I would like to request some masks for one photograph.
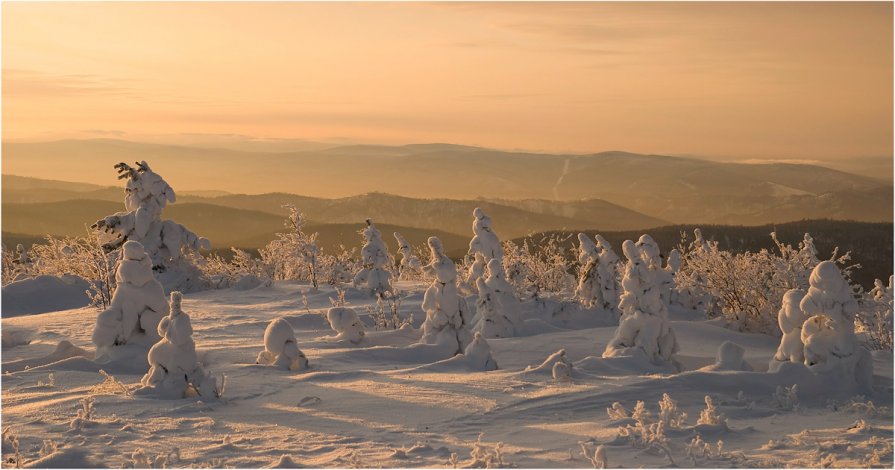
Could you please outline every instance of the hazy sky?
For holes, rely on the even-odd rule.
[[[2,122],[4,139],[44,140],[65,137],[114,137],[137,140],[147,136],[183,133],[240,134],[271,138],[340,139],[376,143],[448,142],[517,149],[584,152],[609,150],[736,157],[832,158],[892,154],[893,126],[892,3],[401,3],[2,3]]]

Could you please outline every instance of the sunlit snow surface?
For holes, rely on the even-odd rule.
[[[665,453],[636,447],[616,431],[631,419],[611,420],[605,409],[618,401],[629,411],[642,399],[655,419],[662,394],[667,393],[688,415],[685,426],[665,431],[671,459],[681,467],[892,466],[892,354],[874,354],[874,391],[860,400],[833,384],[820,384],[802,370],[787,367],[779,374],[763,373],[780,340],[774,337],[733,332],[689,313],[671,309],[671,319],[681,347],[678,357],[688,372],[669,376],[654,373],[635,361],[606,361],[599,358],[616,326],[577,318],[564,322],[529,321],[526,336],[487,340],[500,370],[479,373],[465,361],[442,361],[437,348],[401,349],[419,340],[419,329],[376,331],[366,309],[374,300],[350,288],[346,299],[368,325],[362,344],[333,343],[325,314],[337,292],[327,285],[314,294],[302,283],[281,282],[251,290],[207,291],[184,296],[184,309],[190,313],[200,360],[210,373],[228,376],[223,398],[164,400],[129,396],[97,371],[102,368],[79,354],[93,349],[90,339],[97,311],[89,308],[3,318],[2,424],[5,431],[3,461],[16,458],[10,437],[18,438],[21,463],[42,467],[129,466],[150,464],[174,466],[450,467],[453,452],[460,466],[476,465],[495,456],[498,441],[503,465],[521,467],[593,467],[581,453],[581,441],[592,452],[602,444],[610,467],[665,467],[672,463]],[[268,322],[283,315],[294,328],[298,345],[310,362],[310,370],[293,372],[255,364]],[[730,340],[745,348],[745,359],[757,372],[700,372],[695,369],[714,364],[718,346]],[[425,285],[401,282],[403,316],[413,314],[416,328],[425,317],[420,306]],[[573,365],[571,382],[553,380],[552,364],[527,372],[562,348]],[[727,418],[727,429],[696,424],[707,395]],[[797,410],[773,398],[777,386],[790,386],[799,382]],[[132,390],[142,375],[107,367],[106,371]],[[686,452],[696,433],[714,449],[722,439],[722,452]],[[86,414],[81,399],[93,396],[92,412]],[[530,302],[522,305],[532,318],[538,307]],[[74,345],[53,353],[63,339]],[[307,291],[308,309],[301,298]]]

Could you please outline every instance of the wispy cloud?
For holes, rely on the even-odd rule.
[[[65,97],[87,96],[100,94],[105,95],[125,95],[134,92],[131,88],[121,85],[121,80],[110,80],[87,74],[53,74],[32,70],[12,68],[4,68],[2,72],[3,80],[3,92],[5,96],[12,96],[19,95],[32,97],[37,96],[58,98]]]

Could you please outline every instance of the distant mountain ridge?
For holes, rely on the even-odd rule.
[[[111,165],[118,161],[146,160],[175,187],[250,193],[273,192],[309,194],[334,199],[377,191],[410,198],[513,200],[534,199],[564,202],[597,199],[658,219],[678,223],[758,224],[812,218],[829,218],[892,222],[892,185],[883,181],[815,165],[776,163],[734,163],[655,155],[642,155],[617,151],[580,155],[510,152],[447,144],[418,144],[399,146],[353,145],[288,152],[253,152],[108,140],[67,141],[31,143],[3,143],[3,173],[40,177],[64,175],[69,179],[84,179],[108,174],[109,185],[116,183]]]

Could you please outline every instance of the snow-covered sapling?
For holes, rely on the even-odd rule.
[[[494,259],[502,261],[503,256],[503,250],[498,237],[493,230],[491,218],[486,215],[482,209],[477,207],[473,212],[474,217],[473,226],[473,231],[474,235],[469,245],[469,249],[468,253],[473,256],[480,252],[486,263]],[[470,277],[466,278],[468,283],[473,284],[477,278],[471,279],[472,272],[470,272]]]
[[[584,233],[579,233],[578,238],[579,242],[578,255],[579,270],[577,287],[575,293],[575,298],[583,305],[588,307],[596,305],[602,307],[603,303],[602,287],[600,281],[598,270],[599,264],[599,255],[598,248],[590,238]]]
[[[217,397],[219,393],[216,380],[204,371],[198,360],[195,344],[192,337],[193,331],[190,318],[182,309],[182,294],[176,291],[171,293],[170,313],[158,323],[158,333],[163,338],[149,350],[148,357],[150,368],[141,381],[143,388],[137,390],[137,394],[155,394],[162,398],[176,399],[185,397],[193,394],[204,397]]]
[[[870,389],[872,376],[872,362],[869,352],[858,343],[854,330],[854,316],[858,306],[850,286],[833,261],[825,261],[818,264],[811,273],[809,281],[810,287],[807,293],[800,303],[801,310],[805,316],[809,317],[802,326],[801,339],[804,346],[804,362],[813,372],[830,376],[832,381],[850,381],[864,388]]]
[[[625,357],[633,350],[640,349],[649,360],[658,365],[670,363],[679,369],[673,357],[678,349],[677,340],[669,322],[666,307],[660,296],[661,289],[656,277],[659,272],[665,273],[659,266],[647,263],[651,257],[641,254],[641,248],[628,239],[623,245],[623,251],[628,259],[622,284],[624,290],[619,306],[622,316],[618,329],[603,353],[603,357]]]
[[[424,344],[449,344],[455,349],[455,354],[463,353],[470,342],[472,338],[469,328],[469,323],[472,319],[464,298],[459,295],[457,289],[457,273],[455,265],[444,253],[442,242],[436,237],[430,237],[427,242],[431,253],[431,262],[423,268],[425,273],[434,278],[432,283],[425,292],[421,308],[426,312],[426,318],[421,328],[422,334],[420,342]]]
[[[372,219],[366,219],[367,226],[361,232],[365,240],[361,252],[363,267],[356,275],[354,279],[355,287],[364,288],[374,295],[382,295],[392,290],[390,282],[391,275],[388,270],[391,261],[386,245],[382,239],[380,231],[374,225]]]
[[[491,260],[488,264],[488,274],[486,278],[479,278],[476,282],[479,294],[476,304],[477,309],[476,322],[473,329],[488,338],[503,337],[512,337],[515,333],[514,318],[518,303],[509,284],[504,277],[502,264],[497,260]]]
[[[161,219],[162,211],[169,202],[174,203],[176,199],[174,191],[162,177],[153,171],[145,161],[140,161],[135,168],[123,163],[115,165],[121,179],[127,179],[125,191],[125,211],[108,216],[95,222],[92,227],[112,235],[113,239],[104,245],[105,250],[111,251],[132,240],[141,243],[150,257],[154,268],[160,273],[165,273],[163,277],[165,285],[170,288],[197,288],[198,270],[183,256],[184,252],[211,248],[210,241],[197,235],[174,221]]]
[[[114,347],[129,344],[138,344],[148,348],[161,338],[156,331],[160,321],[168,312],[168,304],[162,286],[153,276],[152,263],[142,244],[136,241],[130,240],[123,244],[116,270],[117,288],[108,309],[98,314],[92,338],[97,348],[96,355],[97,359],[102,359],[111,354]]]
[[[265,350],[258,354],[256,363],[267,365],[272,364],[282,369],[293,370],[304,370],[308,368],[308,361],[305,355],[298,347],[293,328],[285,318],[277,318],[269,323],[264,333],[264,344]]]
[[[354,309],[349,307],[340,306],[330,308],[327,313],[327,318],[331,327],[337,334],[334,340],[341,341],[347,341],[354,344],[358,344],[363,340],[365,333],[364,325]]]
[[[399,265],[400,271],[399,277],[405,275],[405,273],[415,273],[420,271],[422,267],[421,261],[419,259],[413,252],[412,246],[410,244],[399,232],[394,232],[394,238],[396,239],[398,246],[398,252],[403,256]]]
[[[597,266],[597,274],[602,292],[603,308],[617,313],[618,307],[620,291],[619,276],[620,261],[618,257],[607,240],[598,233],[595,238],[599,254],[599,262]]]
[[[779,369],[779,365],[785,362],[795,362],[800,363],[804,361],[804,346],[801,339],[802,327],[807,317],[802,311],[800,305],[807,292],[801,289],[791,289],[784,294],[782,307],[778,313],[778,323],[782,333],[781,341],[776,353],[770,362],[769,371],[773,372]]]

